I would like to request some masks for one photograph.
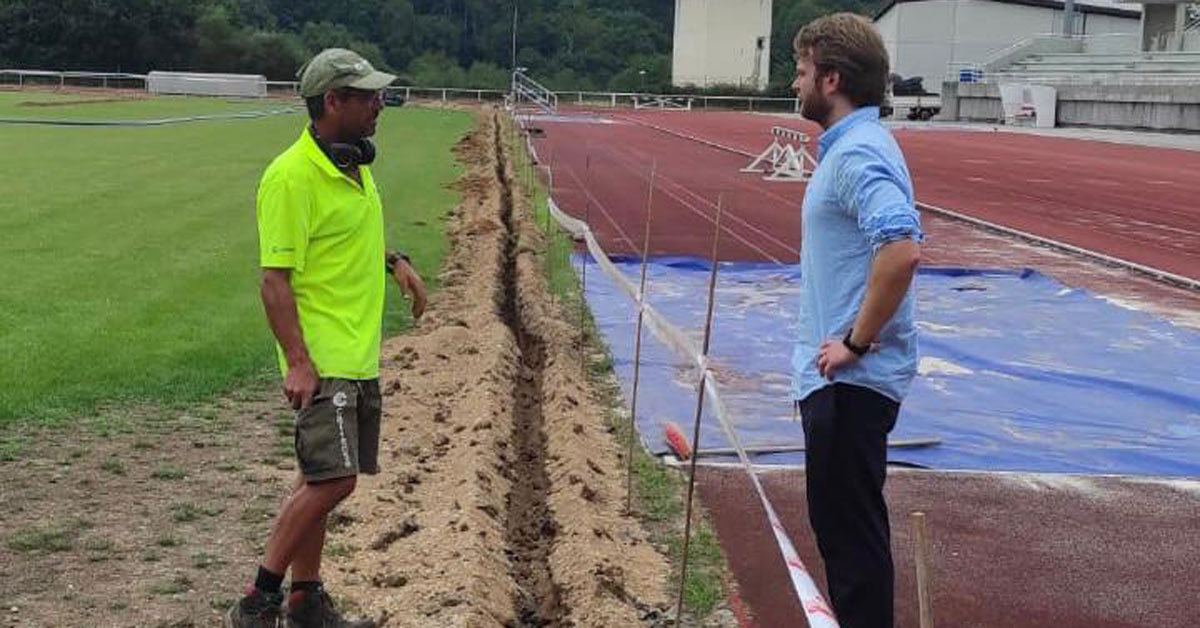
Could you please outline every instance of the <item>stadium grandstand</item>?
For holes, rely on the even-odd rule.
[[[1115,20],[1124,9],[1083,6],[1072,18],[1056,20],[1057,31],[1049,34],[1015,37],[1012,45],[996,50],[980,61],[949,61],[942,89],[942,120],[995,121],[1006,119],[1002,85],[1040,86],[1054,91],[1054,125],[1106,127],[1200,132],[1200,5],[1158,0],[1125,5],[1139,8],[1133,31],[1083,32],[1079,23],[1095,23],[1097,18],[1082,20],[1080,16],[1103,15]]]

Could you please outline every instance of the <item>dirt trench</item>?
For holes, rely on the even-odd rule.
[[[528,200],[515,186],[516,177],[507,146],[506,120],[496,111],[480,113],[477,128],[455,150],[468,170],[458,185],[463,197],[448,226],[452,249],[442,277],[443,286],[416,332],[386,342],[382,380],[386,396],[381,475],[363,479],[330,533],[326,579],[331,589],[347,597],[350,605],[393,626],[620,627],[663,625],[668,566],[637,521],[624,515],[623,457],[605,418],[607,409],[595,399],[579,366],[577,334],[550,299],[541,265],[542,236],[534,226]]]
[[[514,189],[515,171],[506,146],[506,118],[493,111],[479,112],[476,129],[455,148],[465,172],[456,185],[462,197],[446,223],[451,249],[425,319],[411,332],[384,343],[381,381],[385,396],[380,475],[361,477],[356,493],[331,516],[322,573],[330,591],[351,614],[372,616],[390,627],[629,627],[663,625],[668,567],[636,520],[624,516],[624,464],[601,403],[580,369],[578,334],[550,299],[542,269],[542,236],[534,226],[527,197]],[[117,405],[70,429],[33,430],[19,454],[0,447],[0,625],[16,628],[118,626],[177,628],[223,625],[222,616],[252,578],[276,511],[295,472],[292,444],[293,416],[274,383],[205,405],[175,410]]]
[[[501,217],[508,235],[506,239],[502,287],[504,295],[503,320],[516,339],[520,357],[520,368],[514,390],[515,403],[512,430],[515,458],[509,472],[512,485],[507,502],[507,533],[505,539],[510,562],[510,572],[518,586],[517,615],[520,626],[545,626],[561,624],[561,595],[552,575],[548,559],[551,545],[557,533],[557,526],[547,506],[549,483],[546,470],[546,439],[542,412],[545,358],[545,342],[526,326],[523,316],[523,297],[518,276],[516,239],[513,234],[519,229],[519,219],[514,219],[513,191],[507,176],[503,134],[497,124],[494,128],[497,182],[501,187]]]

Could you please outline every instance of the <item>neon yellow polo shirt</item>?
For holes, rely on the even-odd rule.
[[[292,288],[305,344],[320,378],[374,379],[378,377],[385,287],[383,218],[381,202],[369,167],[360,167],[362,186],[336,168],[316,144],[306,128],[299,139],[266,168],[259,187],[256,208],[260,246],[260,263],[263,268],[291,269]],[[282,348],[276,345],[282,373],[286,376],[287,364]]]

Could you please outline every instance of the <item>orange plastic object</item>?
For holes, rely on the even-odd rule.
[[[667,444],[679,460],[689,460],[692,454],[692,450],[682,430],[673,422],[668,422],[666,426],[665,432]]]

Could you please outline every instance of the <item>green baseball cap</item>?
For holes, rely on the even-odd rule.
[[[319,53],[303,66],[297,74],[300,78],[300,92],[302,97],[306,98],[322,94],[328,90],[349,87],[367,90],[378,90],[387,86],[397,78],[393,75],[375,70],[371,64],[357,53],[346,49],[330,48]]]

